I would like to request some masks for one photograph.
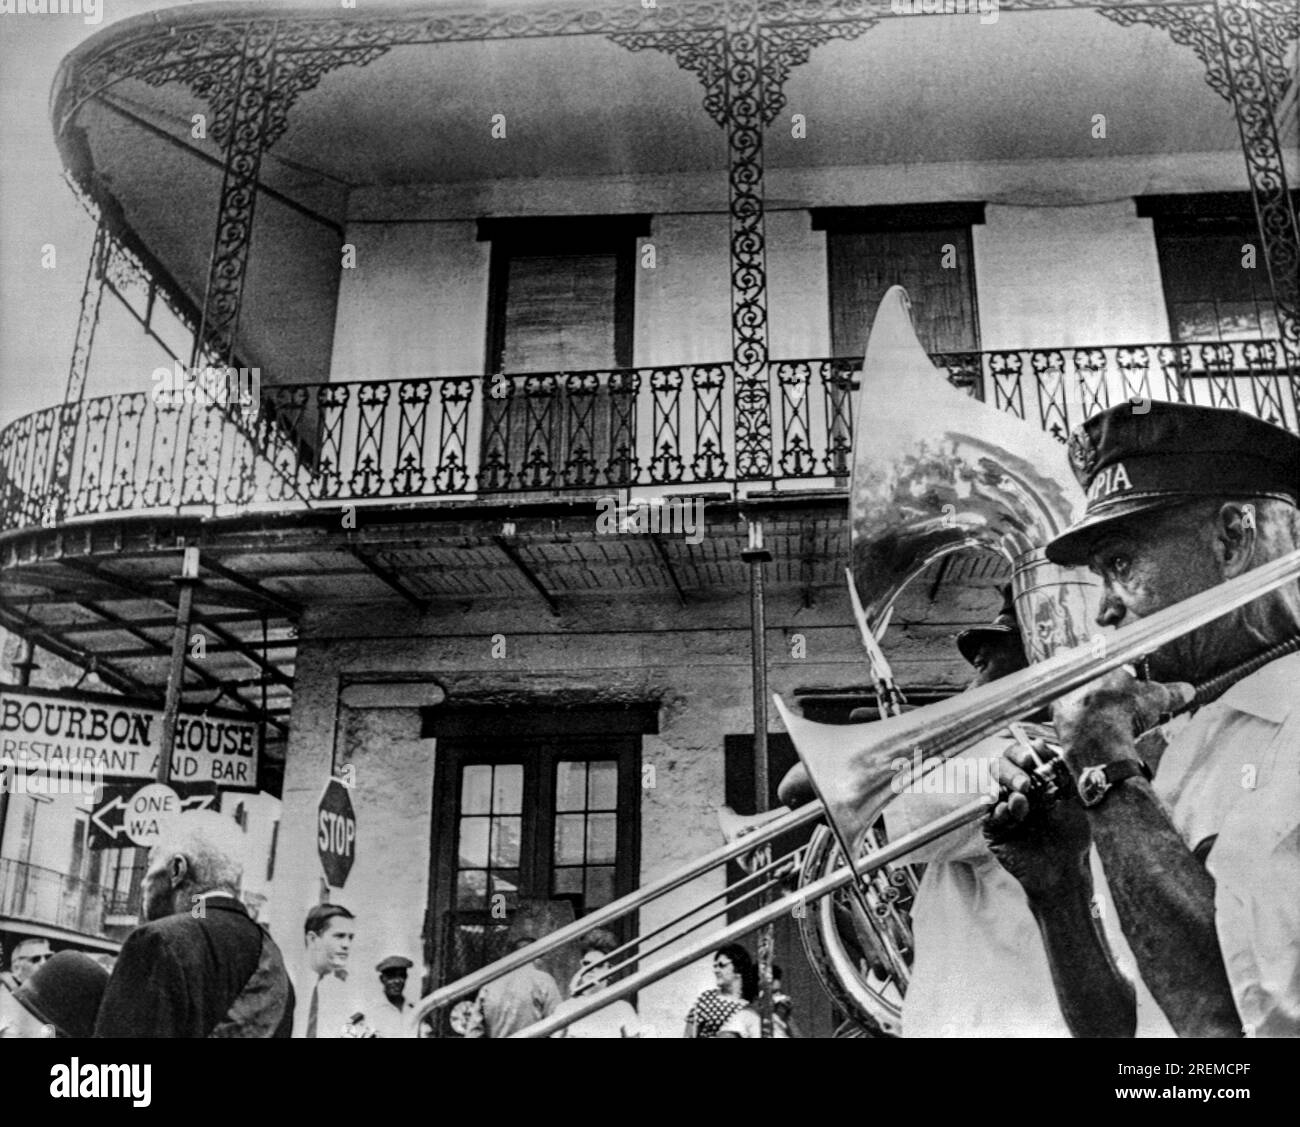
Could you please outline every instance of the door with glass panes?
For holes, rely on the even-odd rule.
[[[450,982],[508,953],[509,926],[521,910],[556,924],[581,917],[635,888],[637,865],[637,812],[639,808],[639,739],[624,735],[562,736],[498,741],[440,741],[434,901],[436,905],[434,964],[438,983]],[[631,922],[612,929],[623,938],[631,938]]]

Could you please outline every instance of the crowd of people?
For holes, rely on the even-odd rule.
[[[143,881],[142,924],[131,932],[109,969],[93,956],[70,950],[53,953],[47,941],[31,937],[18,943],[11,954],[9,973],[0,979],[0,1037],[288,1038],[416,1036],[408,1015],[414,1003],[404,997],[411,960],[395,954],[380,961],[370,982],[348,984],[348,959],[353,936],[352,913],[340,905],[320,904],[308,911],[303,927],[308,979],[294,988],[280,951],[268,931],[251,917],[238,895],[242,876],[240,831],[233,821],[210,811],[192,811],[175,818],[153,849]]]
[[[607,988],[610,971],[609,955],[618,948],[615,936],[605,929],[594,929],[579,940],[580,964],[570,983],[569,998],[563,1001],[553,976],[533,961],[483,987],[474,1000],[465,1037],[506,1038],[547,1018],[569,1014]],[[713,970],[717,986],[702,992],[687,1013],[683,1035],[687,1038],[760,1038],[759,971],[748,951],[737,943],[720,948],[713,956]],[[552,1033],[555,1038],[623,1038],[656,1036],[654,1028],[641,1020],[632,1003],[618,998]],[[782,988],[781,967],[773,964],[773,1038],[800,1037],[792,1012],[792,1001]],[[522,935],[516,939],[516,950],[529,944],[534,937]]]
[[[342,904],[317,904],[307,912],[303,927],[306,975],[295,987],[270,932],[251,918],[237,894],[241,878],[238,830],[232,821],[207,810],[179,815],[152,851],[143,884],[143,923],[128,935],[110,970],[95,956],[70,950],[54,953],[46,939],[28,938],[14,946],[9,973],[0,977],[0,1037],[297,1038],[405,1038],[431,1035],[429,1023],[413,1021],[414,1002],[406,997],[412,959],[394,954],[379,961],[374,979],[359,983],[349,974],[356,916]],[[553,976],[534,960],[484,986],[474,999],[463,1033],[468,1038],[505,1038],[550,1016],[565,1014],[607,988],[609,956],[619,944],[611,932],[595,928],[578,941],[579,966],[564,998]],[[713,963],[718,989],[705,992],[689,1013],[687,1037],[758,1037],[757,971],[743,946],[720,949]],[[654,1035],[627,1000],[615,1000],[552,1034],[562,1038],[644,1037]],[[775,968],[777,1037],[793,1035],[789,1000],[779,989],[779,968]],[[514,934],[515,950],[539,937],[525,927]]]

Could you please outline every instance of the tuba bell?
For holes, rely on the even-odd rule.
[[[931,361],[915,335],[906,291],[895,285],[882,298],[869,336],[856,414],[849,504],[852,577],[868,629],[879,638],[903,589],[936,561],[955,553],[978,552],[989,558],[1000,582],[1009,576],[1026,655],[1032,664],[1087,640],[1100,592],[1088,573],[1047,562],[1042,546],[1073,522],[1084,506],[1083,492],[1065,469],[1064,447],[1041,430],[954,387]],[[859,898],[840,893],[825,897],[799,923],[808,960],[827,993],[870,1036],[898,1036],[912,952],[910,909],[922,876],[917,865],[878,868],[860,883],[871,914],[864,920]],[[818,827],[807,849],[800,884],[811,885],[844,863],[844,844],[826,827]],[[886,840],[888,808],[853,848],[879,849]]]

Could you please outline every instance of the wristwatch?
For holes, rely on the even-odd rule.
[[[1100,766],[1088,767],[1080,773],[1076,785],[1080,800],[1085,807],[1092,808],[1099,804],[1114,785],[1128,778],[1140,776],[1150,781],[1152,777],[1150,770],[1143,761],[1133,758],[1126,758]]]

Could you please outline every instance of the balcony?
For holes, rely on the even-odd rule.
[[[138,905],[118,904],[110,890],[94,882],[11,858],[0,859],[0,918],[57,928],[83,936],[110,939],[106,927],[138,922],[133,907],[138,911]]]
[[[156,403],[144,392],[93,399],[24,416],[0,432],[0,531],[42,527],[121,514],[178,513],[220,516],[251,510],[297,510],[328,503],[467,501],[530,495],[579,495],[640,488],[661,491],[844,488],[850,470],[856,360],[773,360],[760,381],[740,383],[730,362],[605,371],[304,384],[264,389],[257,407],[215,406],[210,402]],[[1061,441],[1081,419],[1126,398],[1142,397],[1238,408],[1296,431],[1300,381],[1288,375],[1281,347],[1270,340],[1207,344],[1157,344],[945,354],[931,357],[956,386],[1049,432]]]

